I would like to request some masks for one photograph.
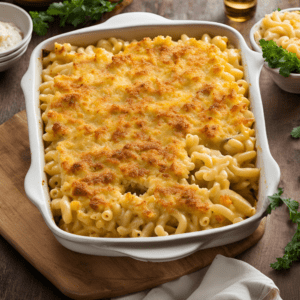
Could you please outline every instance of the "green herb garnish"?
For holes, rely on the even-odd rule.
[[[71,0],[57,3],[52,3],[46,11],[38,12],[29,11],[33,21],[33,31],[40,35],[45,35],[49,27],[49,23],[54,21],[57,16],[60,20],[60,26],[63,27],[67,24],[71,24],[75,27],[86,22],[91,21],[99,20],[103,13],[110,12],[115,8],[117,4],[121,3],[123,0],[115,3],[105,0]]]
[[[286,50],[281,46],[279,47],[273,40],[267,41],[262,38],[259,42],[263,52],[263,56],[269,67],[274,68],[280,68],[279,72],[282,76],[287,77],[292,73],[300,73],[300,61],[297,57],[295,53],[290,52]]]
[[[292,137],[296,138],[300,138],[300,126],[298,127],[296,127],[292,130],[291,135]]]
[[[54,20],[54,18],[46,13],[47,12],[34,12],[30,11],[30,14],[32,18],[33,22],[33,30],[39,35],[45,35],[47,32],[47,28],[48,30],[49,26],[47,22],[53,22]]]
[[[279,188],[277,193],[272,196],[267,197],[270,199],[270,204],[267,210],[267,213],[270,214],[272,210],[274,210],[280,206],[284,203],[288,208],[290,216],[291,221],[297,224],[297,228],[295,233],[292,239],[285,248],[285,252],[282,258],[277,258],[276,262],[270,265],[273,269],[277,270],[288,269],[291,267],[292,263],[300,259],[300,212],[298,212],[299,204],[296,200],[280,198],[283,192],[283,188]]]

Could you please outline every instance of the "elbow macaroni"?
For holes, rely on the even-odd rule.
[[[255,167],[256,156],[254,122],[253,113],[249,111],[248,84],[243,78],[243,68],[239,50],[228,44],[228,37],[211,37],[205,33],[199,41],[184,34],[176,43],[168,36],[129,42],[114,38],[99,41],[96,46],[78,47],[67,44],[55,44],[55,50],[50,52],[43,60],[42,83],[40,87],[40,105],[45,126],[45,171],[48,175],[52,212],[60,228],[73,234],[101,237],[140,237],[163,236],[210,229],[237,223],[254,214],[258,187],[259,169]]]
[[[258,45],[260,39],[270,40],[274,40],[278,46],[281,46],[288,51],[296,54],[300,60],[300,11],[292,11],[282,12],[276,11],[271,14],[265,16],[258,31],[256,31],[254,35],[255,40]]]

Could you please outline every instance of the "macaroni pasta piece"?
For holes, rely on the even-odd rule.
[[[254,117],[249,109],[248,84],[244,79],[240,51],[228,43],[228,37],[203,35],[199,41],[184,34],[179,41],[174,41],[169,37],[146,38],[141,41],[126,42],[115,38],[110,38],[84,48],[65,44],[55,44],[55,49],[43,58],[42,83],[40,87],[40,105],[45,126],[45,168],[48,178],[53,216],[61,229],[74,234],[96,237],[143,237],[164,236],[211,229],[236,223],[254,215],[260,170],[254,166],[256,159]]]
[[[262,21],[261,26],[258,31],[256,31],[254,35],[255,40],[258,45],[260,39],[270,40],[274,40],[278,46],[281,46],[288,51],[296,54],[300,60],[300,11],[292,11],[282,12],[276,11],[271,14],[265,16],[265,17]]]

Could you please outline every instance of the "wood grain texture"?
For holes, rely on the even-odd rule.
[[[300,141],[290,138],[290,132],[292,128],[300,125],[300,95],[289,94],[279,89],[263,70],[260,79],[260,84],[265,116],[268,138],[271,152],[281,168],[281,181],[280,186],[285,189],[285,195],[299,200],[300,180]],[[272,279],[279,288],[283,299],[300,300],[300,289],[299,284],[300,264],[296,263],[289,271],[279,272],[272,270],[268,265],[278,257],[283,255],[284,248],[293,235],[296,227],[288,221],[288,211],[283,207],[277,210],[268,218],[264,235],[258,244],[237,257],[253,266]],[[152,12],[171,19],[184,19],[207,20],[225,23],[239,30],[249,44],[249,32],[252,25],[267,13],[271,12],[277,8],[300,7],[300,0],[259,0],[256,14],[254,18],[244,23],[235,23],[225,18],[223,11],[223,0],[185,0],[136,0],[123,12],[140,11]],[[39,300],[70,299],[65,296],[49,281],[19,254],[5,239],[0,236],[0,300],[6,300],[35,299]],[[25,108],[24,97],[20,87],[20,80],[27,69],[31,53],[35,46],[45,39],[55,35],[73,30],[72,26],[64,28],[53,26],[45,37],[33,36],[28,49],[22,60],[10,70],[0,73],[0,124],[11,118],[14,114]],[[5,190],[0,185],[0,200]],[[7,143],[0,135],[0,143]]]
[[[60,290],[66,295],[76,299],[96,299],[106,297],[113,297],[139,291],[156,286],[195,271],[210,264],[218,253],[230,257],[234,257],[257,243],[264,234],[264,221],[251,236],[239,242],[224,246],[200,251],[186,258],[171,262],[161,263],[151,263],[137,261],[130,258],[120,257],[103,257],[80,254],[71,251],[60,245],[46,225],[39,211],[26,197],[23,186],[24,177],[28,169],[30,160],[30,153],[25,112],[21,111],[0,127],[0,135],[7,143],[0,143],[0,151],[2,158],[0,162],[0,188],[3,193],[0,202],[0,234],[28,261]]]

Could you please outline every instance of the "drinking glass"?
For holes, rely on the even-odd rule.
[[[234,21],[239,22],[243,22],[248,20],[254,16],[256,9],[257,4],[257,0],[224,0],[225,12],[228,18]]]

